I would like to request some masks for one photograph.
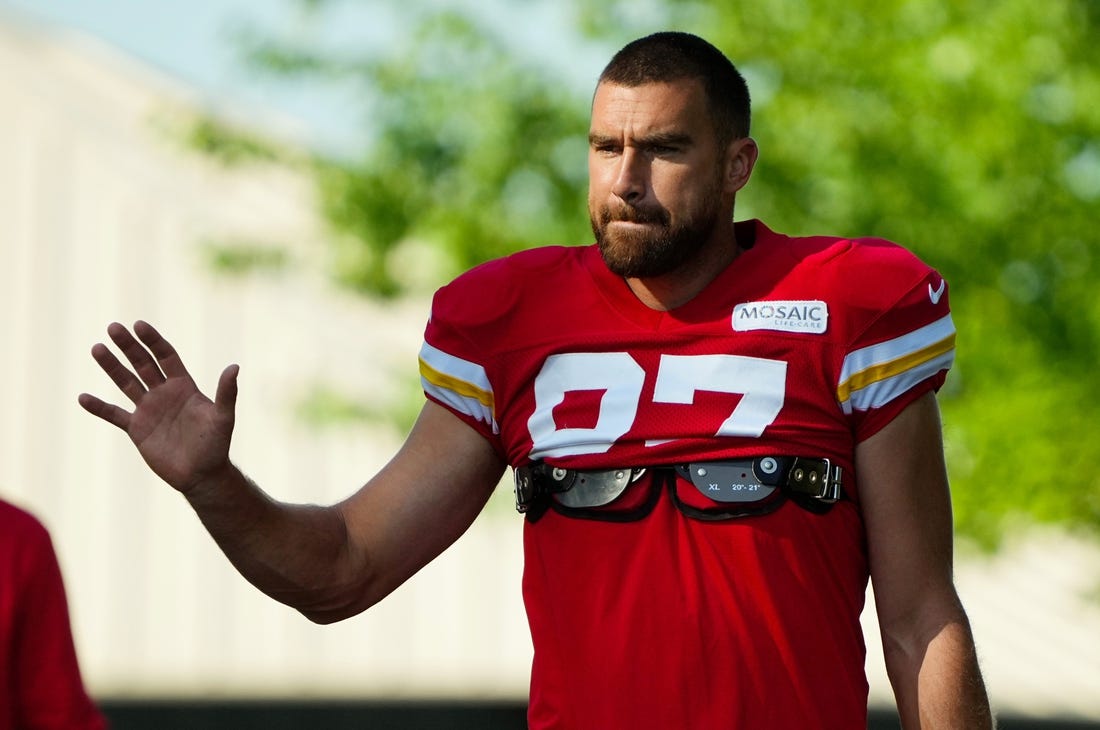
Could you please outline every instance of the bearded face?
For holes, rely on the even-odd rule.
[[[731,224],[734,193],[748,176],[735,177],[735,173],[749,171],[756,154],[735,156],[731,142],[721,142],[706,101],[706,92],[701,82],[693,79],[674,82],[657,82],[632,85],[600,82],[594,95],[589,136],[589,215],[595,238],[608,268],[617,275],[630,279],[650,279],[685,270],[719,242],[714,240],[721,229]],[[751,140],[743,139],[738,149],[750,147]]]
[[[719,187],[717,183],[701,197],[696,205],[676,216],[663,207],[637,208],[624,203],[615,206],[605,203],[594,209],[590,208],[590,220],[597,244],[607,266],[614,273],[625,278],[647,278],[661,276],[677,270],[696,255],[706,244],[717,225],[721,203]]]

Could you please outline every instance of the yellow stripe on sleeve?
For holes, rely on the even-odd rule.
[[[954,331],[950,335],[921,349],[898,358],[877,364],[855,373],[837,387],[837,400],[842,403],[847,401],[852,393],[910,370],[916,369],[923,364],[928,362],[953,350],[956,337]]]
[[[420,357],[419,362],[420,373],[424,380],[438,388],[450,391],[465,398],[472,398],[491,411],[495,413],[494,398],[493,394],[466,381],[444,373],[430,366],[424,359]]]

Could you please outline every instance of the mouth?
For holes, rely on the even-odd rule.
[[[666,225],[666,221],[660,212],[650,212],[630,211],[613,216],[607,216],[606,224],[634,225],[643,226],[653,226]]]
[[[614,219],[608,222],[608,225],[632,226],[647,227],[660,225],[660,222],[651,220]]]

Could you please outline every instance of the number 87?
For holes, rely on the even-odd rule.
[[[548,357],[534,383],[535,409],[527,423],[533,444],[531,459],[604,453],[633,426],[639,407],[646,373],[634,358],[627,352],[565,353]],[[727,419],[721,425],[714,436],[759,437],[778,415],[784,403],[787,362],[735,355],[712,354],[691,356],[661,355],[653,396],[654,403],[692,404],[698,391],[730,393],[743,395]],[[569,391],[604,390],[596,424],[589,428],[556,428],[552,411],[563,402]]]

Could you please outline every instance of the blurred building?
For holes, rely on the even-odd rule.
[[[315,215],[310,180],[292,169],[264,166],[225,167],[186,148],[181,131],[202,103],[191,91],[85,37],[35,28],[0,14],[0,384],[0,493],[38,513],[54,536],[67,582],[79,652],[90,689],[100,698],[167,697],[458,698],[523,699],[532,655],[520,596],[521,526],[505,484],[477,523],[452,549],[373,610],[335,626],[319,627],[258,593],[234,572],[181,499],[149,473],[124,435],[84,413],[75,402],[81,390],[115,398],[116,391],[87,354],[111,321],[151,320],[179,348],[200,386],[210,393],[222,368],[231,361],[242,364],[234,459],[278,499],[324,503],[342,498],[380,467],[400,443],[401,432],[383,421],[323,427],[303,420],[300,412],[321,393],[337,392],[372,409],[398,408],[416,392],[416,355],[429,305],[425,297],[381,305],[341,294],[325,278],[327,232]],[[1013,544],[995,558],[960,555],[958,575],[995,705],[1002,713],[1100,719],[1100,549],[1064,536],[1044,533]],[[873,702],[892,705],[872,613],[866,612]],[[258,274],[217,265],[217,254],[240,244],[274,264]]]

